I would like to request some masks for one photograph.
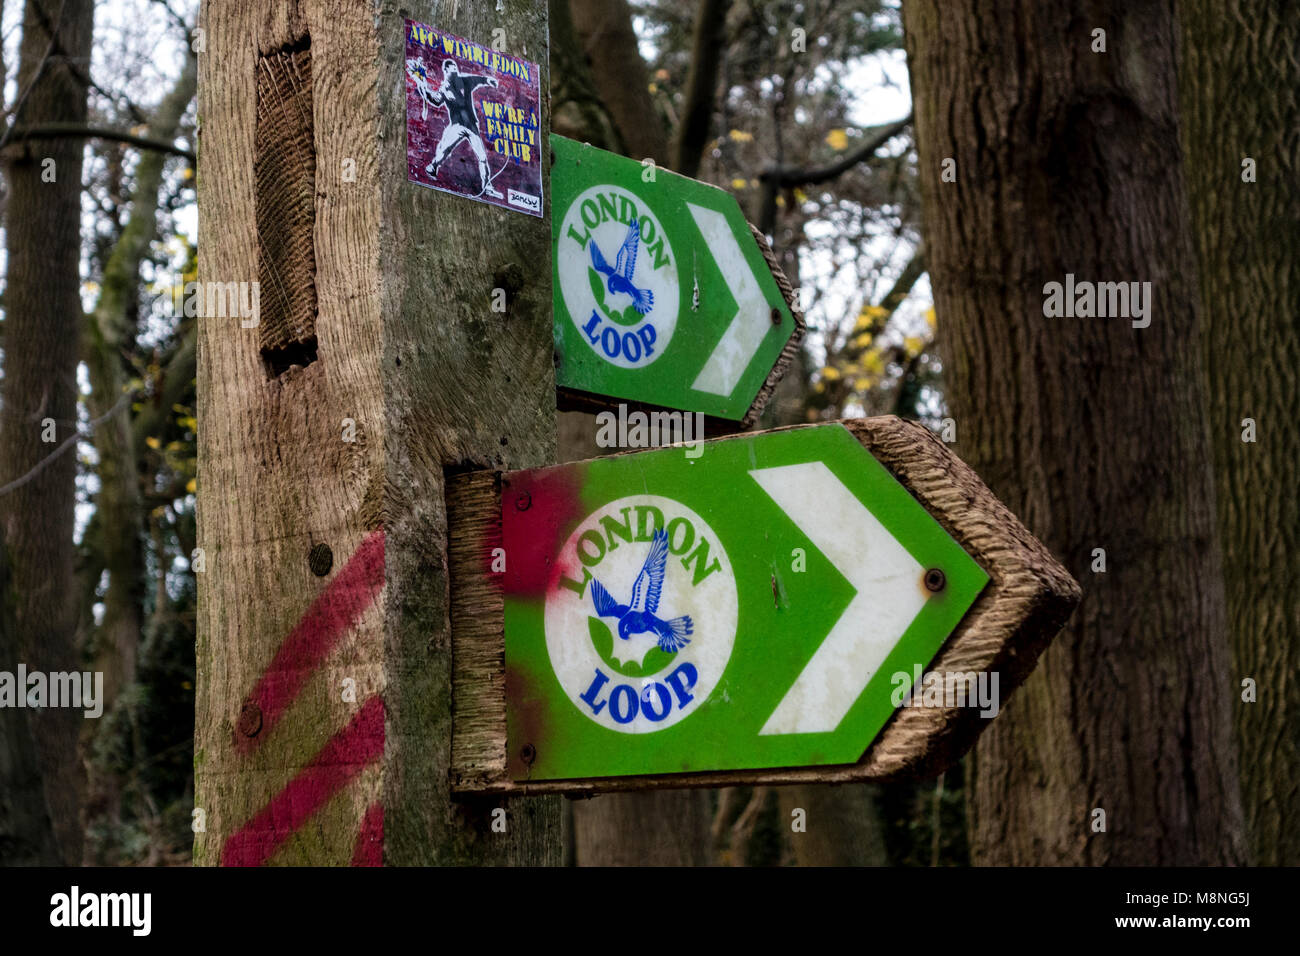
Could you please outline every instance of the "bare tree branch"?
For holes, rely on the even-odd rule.
[[[111,409],[103,415],[90,421],[86,431],[77,431],[62,442],[57,448],[31,468],[27,473],[0,487],[0,496],[7,494],[26,484],[37,477],[54,461],[81,440],[90,440],[94,429],[127,407],[134,397],[134,393],[125,393]]]
[[[831,164],[819,167],[807,168],[772,166],[759,174],[762,190],[759,218],[759,227],[765,234],[770,235],[775,225],[776,196],[781,189],[807,185],[818,185],[836,178],[855,166],[870,159],[891,139],[909,127],[913,120],[913,113],[895,122],[875,129],[879,131],[857,149]]]
[[[37,126],[29,127],[15,127],[11,129],[11,138],[16,141],[27,139],[92,138],[119,142],[140,148],[183,157],[193,163],[197,162],[196,152],[165,141],[137,135],[125,131],[74,123],[48,123]]]
[[[891,139],[909,127],[913,120],[913,114],[909,115],[895,122],[878,128],[880,132],[857,149],[835,162],[826,166],[807,169],[787,167],[774,167],[762,172],[761,178],[769,179],[783,187],[821,184],[837,177],[858,164],[870,158]]]

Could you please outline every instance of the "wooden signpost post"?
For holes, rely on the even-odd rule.
[[[260,284],[261,311],[254,321],[206,316],[199,321],[198,631],[195,754],[195,862],[228,865],[558,864],[561,860],[559,801],[453,800],[447,785],[452,717],[444,484],[459,469],[541,466],[554,459],[555,424],[548,224],[509,198],[511,191],[546,197],[547,164],[517,148],[530,130],[529,91],[549,89],[545,2],[372,4],[351,0],[258,4],[204,1],[199,91],[201,126],[199,282]],[[486,203],[479,147],[504,205]],[[456,101],[454,116],[443,89],[472,93],[472,112]],[[433,100],[426,103],[417,80],[422,65]],[[439,29],[413,30],[404,13]],[[496,31],[510,41],[504,51],[489,44]]]

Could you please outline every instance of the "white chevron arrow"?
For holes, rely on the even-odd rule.
[[[723,396],[731,395],[772,326],[770,310],[756,278],[725,217],[722,213],[687,202],[688,208],[704,238],[706,247],[715,260],[737,303],[737,312],[692,385],[693,389]]]
[[[835,730],[927,601],[921,586],[923,568],[822,461],[753,470],[749,473],[856,590],[854,597],[759,732],[763,735],[828,732]]]

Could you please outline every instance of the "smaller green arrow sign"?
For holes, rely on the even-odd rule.
[[[506,567],[504,617],[508,772],[517,781],[845,764],[856,762],[896,709],[899,693],[928,664],[989,580],[987,574],[841,424],[760,433],[705,444],[701,457],[679,447],[509,474],[501,511]]]
[[[770,264],[734,199],[719,188],[552,134],[552,228],[554,247],[554,320],[558,386],[570,392],[691,411],[731,420],[752,420],[803,332],[802,316],[793,311]]]

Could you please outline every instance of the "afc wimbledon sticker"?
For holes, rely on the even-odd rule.
[[[545,636],[548,654],[557,679],[578,711],[599,725],[624,733],[647,733],[669,727],[692,714],[713,691],[727,665],[735,641],[738,615],[738,597],[732,566],[715,533],[699,515],[671,498],[645,494],[619,499],[592,513],[577,527],[562,548],[559,567],[573,569],[576,578],[563,573],[545,605]]]
[[[406,19],[407,131],[408,178],[412,182],[540,217],[543,213],[540,120],[540,73],[537,65]]]

